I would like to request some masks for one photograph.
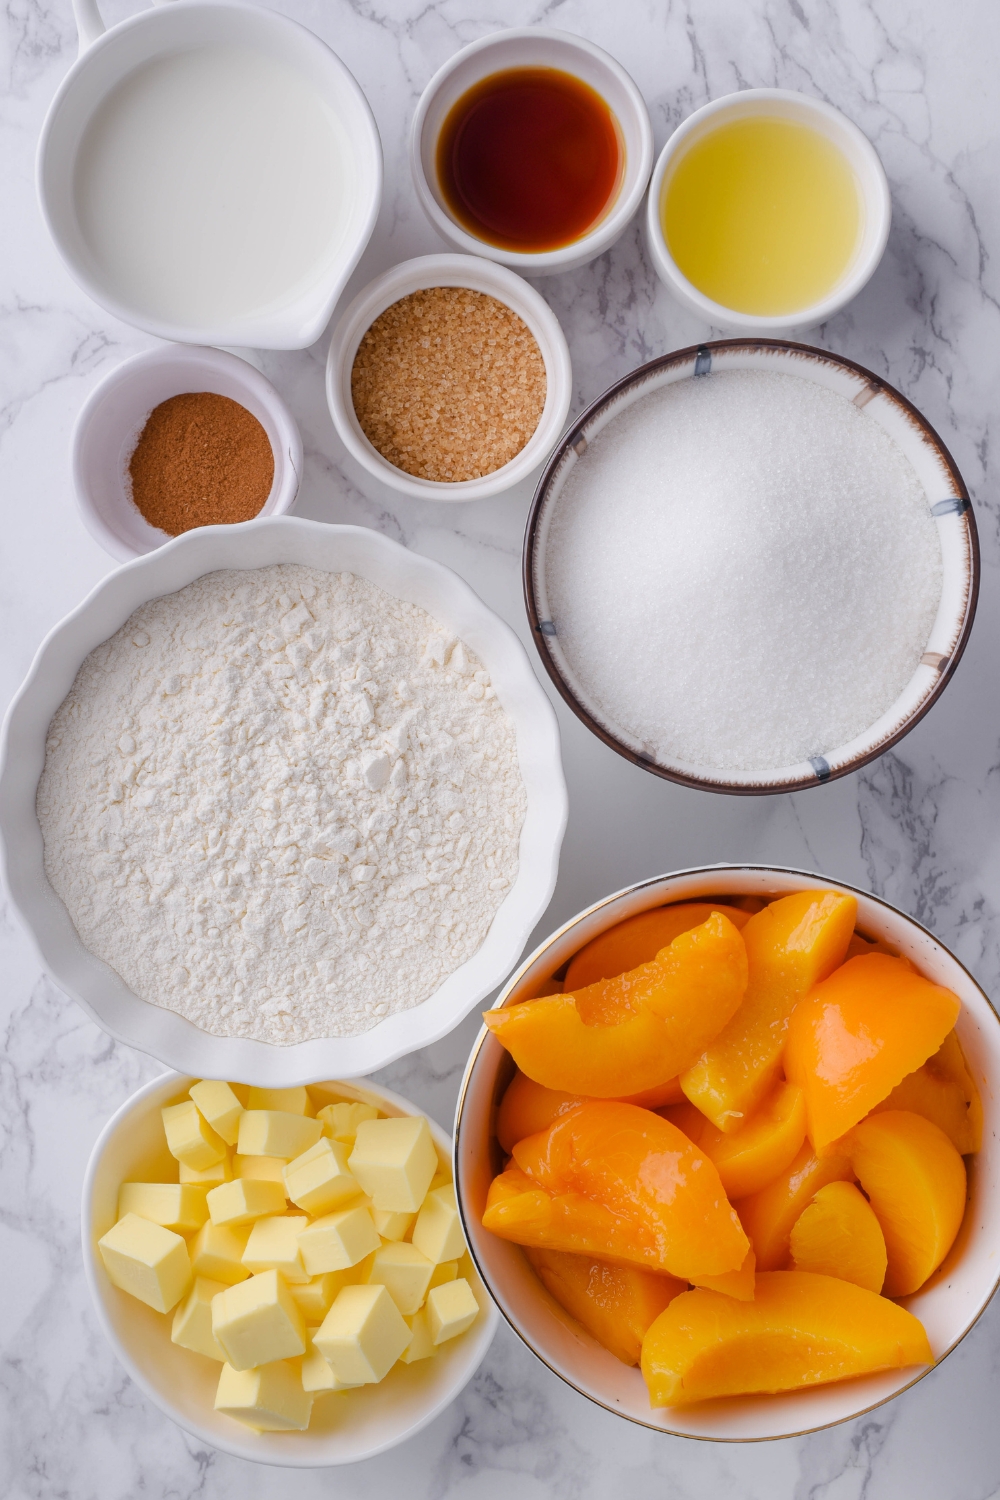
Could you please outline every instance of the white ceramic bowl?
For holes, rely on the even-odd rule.
[[[826,350],[789,342],[756,338],[713,342],[676,351],[646,363],[614,384],[584,411],[561,439],[536,490],[525,532],[523,570],[526,604],[536,646],[554,685],[579,719],[611,749],[649,772],[686,785],[728,794],[764,795],[820,785],[859,769],[903,738],[935,703],[949,683],[971,632],[978,597],[980,566],[978,534],[968,490],[946,446],[921,413],[899,392],[865,367]],[[840,746],[817,746],[809,761],[754,771],[703,766],[674,759],[655,760],[647,747],[610,719],[587,694],[559,637],[547,591],[548,538],[559,494],[590,441],[629,406],[657,389],[688,379],[710,379],[714,371],[765,370],[802,378],[845,396],[893,439],[916,473],[937,528],[942,557],[942,593],[934,623],[914,674],[895,702],[865,731]],[[605,524],[615,526],[614,510],[609,506]]]
[[[443,1036],[508,975],[547,905],[554,887],[568,808],[555,715],[515,634],[455,573],[368,529],[281,517],[189,532],[111,574],[46,638],[7,714],[0,743],[0,854],[8,889],[50,975],[108,1034],[186,1073],[279,1087],[366,1074]],[[394,596],[419,605],[470,646],[487,667],[499,700],[515,724],[519,765],[527,796],[517,879],[500,906],[482,946],[421,1005],[387,1018],[360,1036],[311,1040],[287,1046],[210,1035],[175,1013],[138,999],[116,972],[87,950],[44,873],[42,835],[35,813],[36,786],[43,766],[47,727],[89,651],[116,631],[143,602],[181,589],[200,576],[219,569],[257,568],[278,563],[292,563],[365,577]]]
[[[631,77],[611,56],[592,43],[570,33],[543,27],[499,31],[471,43],[446,62],[429,82],[420,98],[411,128],[409,158],[419,201],[434,227],[459,250],[476,254],[534,276],[576,269],[610,248],[620,237],[638,209],[649,177],[653,154],[652,130],[646,105]],[[486,77],[503,70],[523,67],[543,67],[561,70],[580,78],[604,99],[619,124],[625,157],[621,186],[602,218],[584,236],[556,250],[536,253],[513,252],[490,244],[469,233],[453,218],[441,191],[435,166],[439,133],[451,108],[468,89]]]
[[[317,340],[372,233],[381,201],[382,155],[377,128],[367,101],[351,73],[326,44],[299,23],[267,9],[226,0],[178,0],[142,11],[105,31],[95,0],[78,0],[75,7],[80,33],[81,55],[60,84],[43,125],[37,158],[37,187],[44,221],[72,276],[93,299],[119,319],[162,338],[187,343],[259,348],[302,349]],[[279,59],[313,84],[335,121],[343,143],[345,171],[353,175],[351,209],[341,238],[303,281],[289,286],[284,297],[243,314],[190,324],[164,318],[146,303],[111,283],[91,254],[80,227],[74,195],[77,148],[88,123],[112,90],[150,61],[163,55],[219,45],[252,49]]]
[[[397,1365],[382,1383],[318,1400],[309,1429],[303,1432],[256,1433],[213,1409],[220,1365],[170,1342],[171,1317],[160,1315],[111,1284],[96,1244],[117,1219],[118,1187],[125,1180],[176,1180],[176,1163],[165,1150],[160,1109],[185,1097],[195,1077],[169,1073],[151,1081],[128,1099],[107,1124],[93,1149],[84,1181],[81,1216],[83,1257],[86,1277],[102,1328],[128,1375],[163,1412],[201,1442],[246,1460],[288,1468],[323,1467],[351,1463],[376,1456],[419,1432],[461,1392],[482,1361],[496,1332],[499,1316],[474,1269],[469,1279],[482,1311],[471,1328],[433,1358],[408,1367]],[[355,1087],[337,1082],[323,1085],[330,1099],[363,1100],[391,1116],[421,1114],[414,1104],[373,1084]],[[440,1127],[429,1121],[440,1160],[449,1165],[452,1143]]]
[[[85,525],[96,541],[117,560],[126,561],[154,550],[170,540],[169,535],[148,523],[132,501],[127,475],[128,461],[151,410],[162,402],[184,392],[211,392],[237,401],[262,424],[270,442],[275,463],[272,487],[260,516],[287,514],[294,502],[302,473],[302,442],[292,414],[270,382],[246,360],[214,348],[175,344],[138,354],[114,368],[91,392],[77,418],[72,439],[72,470],[77,499]]]
[[[572,374],[568,345],[558,321],[542,297],[518,275],[479,256],[442,254],[420,257],[397,265],[364,288],[345,310],[334,331],[328,356],[326,382],[329,409],[337,432],[348,453],[362,471],[361,484],[367,478],[412,498],[445,501],[466,501],[497,495],[537,475],[564,427],[572,395]],[[494,472],[472,480],[451,483],[437,482],[409,475],[385,459],[365,436],[354,409],[350,376],[359,344],[374,320],[396,301],[417,291],[437,286],[465,287],[492,296],[518,314],[536,339],[545,365],[547,383],[546,400],[537,427],[520,453]]]
[[[802,93],[776,89],[751,89],[714,100],[693,113],[674,132],[665,145],[654,168],[647,201],[646,228],[647,241],[655,271],[680,304],[718,328],[751,334],[810,329],[831,317],[861,291],[881,260],[891,224],[891,199],[882,163],[867,137],[833,106]],[[838,284],[822,301],[788,314],[768,317],[742,313],[717,303],[697,289],[676,264],[667,246],[662,223],[663,194],[674,164],[693,142],[711,132],[726,120],[754,115],[787,118],[817,129],[840,149],[855,172],[863,205],[861,234],[853,259]]]
[[[496,1008],[545,994],[551,977],[589,940],[632,914],[678,901],[748,894],[769,896],[816,888],[846,891],[858,898],[858,927],[866,934],[892,943],[930,979],[953,990],[963,1003],[956,1031],[982,1096],[985,1119],[983,1144],[970,1169],[970,1201],[961,1231],[944,1264],[923,1289],[901,1302],[924,1323],[936,1361],[944,1358],[973,1326],[999,1285],[1000,1218],[1000,1021],[983,991],[956,958],[923,927],[883,901],[847,885],[810,873],[778,868],[722,865],[659,877],[625,889],[595,904],[561,927],[524,962],[497,1000]],[[489,1182],[502,1163],[492,1131],[496,1107],[514,1070],[508,1054],[484,1027],[473,1050],[459,1096],[455,1132],[456,1180],[466,1237],[483,1278],[511,1326],[542,1362],[582,1394],[626,1419],[670,1434],[720,1441],[751,1441],[801,1435],[860,1416],[903,1391],[927,1374],[927,1368],[892,1371],[780,1396],[735,1398],[678,1409],[652,1409],[640,1371],[622,1364],[587,1334],[549,1297],[518,1247],[486,1232],[481,1223]]]

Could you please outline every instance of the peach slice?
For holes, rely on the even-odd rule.
[[[592,940],[573,957],[565,974],[564,991],[573,992],[604,979],[611,979],[651,961],[680,934],[702,924],[716,911],[722,912],[739,930],[746,925],[750,914],[725,904],[702,902],[685,902],[640,913],[619,923]]]
[[[740,932],[726,916],[716,912],[704,924],[680,935],[651,962],[609,981],[602,981],[577,992],[545,997],[485,1013],[483,1020],[528,1077],[550,1089],[604,1099],[628,1097],[667,1084],[700,1053],[739,1008],[747,983],[746,954]]]
[[[962,1155],[979,1152],[982,1143],[983,1113],[979,1092],[970,1072],[956,1034],[952,1030],[939,1048],[920,1068],[905,1077],[873,1111],[904,1110],[924,1116],[942,1129]]]
[[[790,1166],[771,1183],[756,1193],[737,1201],[736,1208],[744,1228],[752,1243],[756,1256],[758,1272],[779,1270],[785,1266],[789,1253],[789,1241],[792,1227],[818,1190],[834,1180],[853,1180],[855,1174],[847,1155],[829,1154],[819,1159],[806,1141]]]
[[[667,1275],[659,1275],[638,1269],[615,1266],[604,1260],[556,1251],[529,1249],[526,1254],[537,1275],[552,1297],[600,1343],[626,1365],[639,1365],[643,1337],[650,1326],[674,1297],[687,1290],[686,1283]]]
[[[777,1076],[787,1023],[797,1001],[840,964],[852,936],[857,907],[855,897],[832,891],[807,891],[778,899],[749,919],[743,930],[749,974],[745,999],[734,1017],[681,1076],[681,1086],[687,1098],[723,1132],[736,1131],[769,1090]]]
[[[716,1291],[741,1300],[752,1300],[754,1296],[756,1261],[754,1251],[750,1248],[742,1266],[738,1270],[713,1277],[691,1277],[692,1285]]]
[[[855,1127],[839,1148],[846,1151],[883,1232],[888,1260],[884,1289],[888,1297],[901,1297],[915,1292],[944,1260],[958,1232],[965,1210],[967,1185],[965,1165],[958,1151],[941,1129],[920,1115],[904,1111],[888,1111],[871,1115]]]
[[[938,1049],[956,1022],[961,1003],[952,992],[925,979],[902,960],[876,953],[851,959],[812,990],[796,1007],[789,1024],[784,1060],[787,1079],[802,1086],[806,1102],[807,1132],[818,1153],[849,1130]]]
[[[796,1271],[759,1274],[754,1301],[741,1301],[700,1289],[676,1297],[650,1327],[643,1342],[641,1365],[653,1407],[684,1406],[711,1398],[792,1390],[884,1370],[934,1362],[921,1322],[897,1304],[842,1279]]]
[[[881,1291],[887,1269],[887,1255],[884,1237],[875,1213],[861,1192],[851,1183],[838,1181],[821,1188],[793,1226],[789,1240],[793,1269],[838,1277],[877,1293]]]
[[[795,1085],[779,1081],[758,1108],[738,1131],[729,1135],[719,1130],[689,1102],[663,1111],[715,1164],[729,1199],[741,1198],[758,1191],[783,1173],[798,1154],[805,1136],[805,1109],[802,1091]]]
[[[513,1155],[516,1165],[534,1184],[554,1194],[578,1193],[654,1238],[660,1269],[685,1279],[739,1270],[750,1245],[712,1164],[674,1125],[649,1111],[627,1104],[606,1101],[586,1103],[559,1118],[547,1131],[516,1144]]]
[[[585,1097],[547,1088],[534,1082],[518,1070],[506,1090],[497,1114],[496,1135],[503,1150],[508,1156],[518,1141],[547,1128],[557,1117],[585,1101]],[[651,1108],[677,1103],[684,1098],[675,1079],[657,1088],[621,1101]]]

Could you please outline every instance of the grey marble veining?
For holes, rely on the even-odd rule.
[[[739,800],[673,788],[623,763],[559,708],[572,809],[560,883],[542,931],[609,890],[656,871],[734,857],[805,866],[865,885],[920,918],[954,948],[992,994],[1000,990],[1000,727],[997,638],[1000,524],[994,444],[1000,373],[1000,198],[996,191],[1000,9],[984,0],[688,0],[550,0],[288,0],[279,6],[328,39],[354,72],[374,107],[386,152],[386,193],[378,227],[349,292],[400,259],[444,248],[419,212],[409,177],[405,138],[414,103],[431,73],[460,45],[502,25],[550,24],[591,37],[623,61],[649,102],[658,148],[678,122],[707,99],[746,86],[786,86],[819,95],[844,110],[877,144],[893,189],[894,225],[884,262],[858,301],[809,338],[867,364],[902,389],[942,433],[974,492],[983,550],[983,589],[972,644],[945,698],[898,748],[856,776],[794,797]],[[995,1416],[1000,1356],[1000,1310],[991,1307],[960,1348],[912,1392],[868,1417],[807,1439],[733,1447],[659,1437],[599,1411],[548,1374],[506,1329],[462,1398],[406,1447],[350,1470],[287,1474],[205,1451],[141,1396],[116,1364],[89,1305],[78,1250],[78,1195],[88,1151],[106,1118],[159,1065],[110,1042],[44,978],[15,917],[0,913],[0,1391],[0,1494],[13,1499],[281,1500],[336,1495],[349,1500],[572,1500],[626,1493],[638,1500],[728,1495],[743,1500],[984,1500],[1000,1494],[1000,1427]],[[76,519],[68,472],[68,434],[88,390],[117,361],[154,342],[108,317],[77,290],[47,239],[35,204],[32,157],[46,106],[77,50],[68,0],[15,0],[3,10],[0,70],[0,702],[10,698],[44,632],[113,566]],[[526,496],[472,505],[373,504],[343,479],[323,393],[324,340],[309,352],[261,356],[301,423],[308,461],[299,514],[372,526],[455,568],[526,637],[518,576]],[[651,272],[635,225],[612,251],[581,271],[539,283],[571,341],[577,409],[642,360],[712,333],[674,305]],[[385,1070],[385,1080],[447,1123],[476,1022],[470,1019],[444,1041]],[[113,0],[112,21],[135,7]]]

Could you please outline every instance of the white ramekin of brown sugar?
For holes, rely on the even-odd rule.
[[[335,429],[343,447],[343,468],[361,488],[382,498],[386,490],[418,499],[459,502],[495,496],[537,476],[564,427],[573,390],[569,348],[558,321],[542,297],[517,274],[484,258],[440,253],[403,262],[372,282],[348,305],[333,334],[327,365],[327,397]],[[431,329],[440,329],[451,349],[447,359],[435,358],[435,333],[422,338],[405,300],[442,288],[454,294],[422,301]],[[426,375],[415,369],[412,353],[394,356],[392,333],[376,321],[395,307],[398,327],[426,351]],[[388,367],[383,379],[374,364],[381,357]],[[479,313],[494,322],[490,327],[478,323]],[[471,337],[462,336],[471,319]]]

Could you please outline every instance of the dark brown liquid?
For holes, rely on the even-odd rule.
[[[582,237],[606,211],[619,185],[624,157],[617,124],[609,107],[596,91],[570,74],[551,68],[516,68],[494,74],[473,86],[452,107],[440,133],[437,151],[437,173],[442,193],[452,214],[468,232],[497,247],[527,253],[557,249]]]

